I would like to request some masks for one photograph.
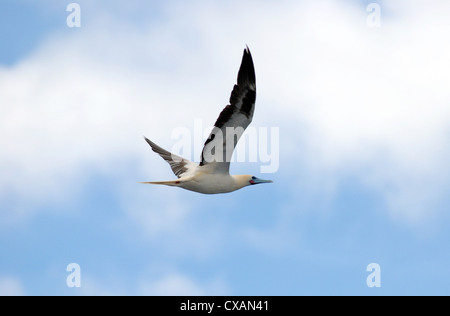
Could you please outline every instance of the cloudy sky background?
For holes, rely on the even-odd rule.
[[[450,3],[444,0],[422,1],[377,1],[381,9],[381,27],[370,27],[367,21],[369,1],[152,1],[78,1],[81,7],[81,28],[69,28],[66,24],[68,1],[4,0],[0,4],[0,295],[123,295],[289,295],[316,294],[391,295],[450,294],[450,226],[449,222],[450,156]],[[253,127],[279,127],[279,169],[276,173],[260,174],[262,162],[232,163],[231,172],[257,175],[274,180],[274,184],[246,188],[232,194],[208,196],[173,188],[139,185],[137,181],[164,180],[174,178],[168,165],[148,148],[142,134],[169,150],[176,143],[171,132],[181,127],[194,131],[195,122],[200,119],[206,131],[228,101],[245,45],[251,48],[256,70],[258,95]],[[67,265],[74,262],[81,266],[81,288],[66,287]],[[367,288],[367,264],[378,263],[381,267],[381,288]],[[200,152],[192,152],[190,159],[198,160]]]

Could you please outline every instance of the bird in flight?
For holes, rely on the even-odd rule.
[[[188,190],[206,194],[228,193],[247,186],[264,183],[271,183],[271,180],[263,180],[251,175],[229,175],[229,168],[232,154],[236,145],[247,126],[251,123],[255,107],[256,93],[256,82],[254,66],[250,51],[247,46],[244,51],[240,68],[238,73],[237,82],[234,86],[227,106],[223,109],[215,123],[214,127],[206,141],[202,150],[200,163],[198,164],[173,154],[157,145],[144,136],[146,141],[154,152],[158,153],[170,166],[173,172],[179,179],[164,181],[140,182],[146,184],[155,184],[179,187]]]

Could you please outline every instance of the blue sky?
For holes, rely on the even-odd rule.
[[[450,5],[445,1],[380,1],[381,25],[374,28],[367,25],[366,1],[195,1],[188,4],[181,1],[78,1],[81,8],[81,28],[69,28],[66,24],[68,1],[6,1],[0,3],[0,250],[0,295],[315,295],[450,295],[449,215],[450,99],[448,92],[450,57]],[[256,70],[258,92],[253,127],[279,127],[279,168],[276,173],[260,174],[260,162],[232,163],[232,174],[248,173],[274,180],[274,184],[245,188],[231,194],[208,196],[171,188],[139,185],[138,181],[164,180],[174,178],[168,165],[148,148],[142,134],[169,150],[176,141],[171,132],[180,127],[193,130],[196,120],[201,120],[204,128],[213,124],[221,109],[225,106],[234,83],[245,44],[251,48]],[[381,268],[381,288],[369,288],[366,283],[368,264],[377,262]],[[81,268],[81,288],[71,288],[66,285],[68,263],[78,263]],[[197,160],[200,154],[195,151],[189,159]]]

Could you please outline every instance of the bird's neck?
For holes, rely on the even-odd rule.
[[[234,180],[238,189],[242,188],[243,187],[250,185],[249,180],[252,177],[249,175],[232,175],[232,177]]]

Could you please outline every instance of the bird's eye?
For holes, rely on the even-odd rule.
[[[252,180],[255,180],[257,178],[254,176],[252,176]]]

